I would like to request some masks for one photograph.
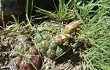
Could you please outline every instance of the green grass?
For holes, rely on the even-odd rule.
[[[43,18],[48,18],[58,21],[62,22],[67,21],[74,18],[74,16],[75,18],[73,9],[70,8],[71,4],[71,2],[74,2],[71,0],[67,3],[65,3],[65,0],[59,0],[59,7],[55,9],[57,10],[54,12],[49,11],[36,7],[37,8],[36,12],[46,15],[40,18],[42,19]],[[38,19],[38,18],[37,17],[37,19]]]
[[[109,1],[105,0],[101,1],[101,0],[98,1],[95,2],[97,3],[94,3],[90,2],[90,3],[84,6],[84,12],[82,11],[84,13],[80,14],[79,15],[84,18],[82,18],[85,23],[84,25],[85,27],[80,28],[82,29],[80,34],[78,38],[80,40],[86,41],[88,44],[88,42],[92,45],[91,48],[89,48],[83,52],[82,53],[83,58],[84,58],[83,62],[83,66],[84,70],[108,70],[110,69],[109,65],[110,67],[110,52],[109,54],[110,50],[110,19],[109,15],[110,9],[109,4],[106,3],[110,3]],[[97,8],[95,11],[90,8],[96,6],[94,7],[98,6],[98,10]],[[91,14],[88,13],[90,12],[93,11],[93,13]]]

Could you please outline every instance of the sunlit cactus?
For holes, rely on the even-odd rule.
[[[53,22],[52,23],[46,22],[45,22],[38,26],[35,34],[35,39],[36,45],[42,54],[47,56],[48,57],[53,59],[57,57],[72,47],[70,47],[71,45],[69,44],[75,44],[72,42],[73,43],[69,43],[69,41],[72,37],[73,38],[71,34],[70,33],[71,32],[79,25],[81,21],[80,20],[73,23],[73,24],[71,23],[65,26],[63,24],[61,25],[62,24],[57,24]],[[68,31],[69,33],[67,33]],[[69,47],[66,47],[67,46]]]

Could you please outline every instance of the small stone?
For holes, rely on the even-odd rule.
[[[26,63],[26,61],[25,61],[21,63],[20,66],[20,70],[35,70],[35,69],[30,63]]]
[[[30,55],[30,59],[34,65],[38,68],[39,68],[42,62],[42,60],[40,59],[42,59],[40,55]]]

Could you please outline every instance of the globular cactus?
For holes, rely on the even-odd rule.
[[[75,44],[73,42],[71,43],[69,43],[69,41],[72,37],[71,33],[72,33],[75,28],[82,22],[80,20],[73,23],[73,24],[71,23],[67,25],[66,26],[54,23],[45,22],[38,26],[36,32],[35,37],[36,45],[42,54],[47,56],[48,57],[53,59],[59,56],[66,51],[71,48],[71,46],[70,48],[71,44]]]

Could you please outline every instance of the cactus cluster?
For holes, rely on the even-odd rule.
[[[50,58],[54,59],[59,56],[63,53],[67,51],[67,50],[71,48],[74,43],[72,32],[73,33],[74,31],[73,30],[79,25],[81,21],[79,20],[80,21],[73,22],[67,25],[59,24],[54,23],[56,22],[49,23],[51,22],[45,22],[39,25],[36,30],[34,39],[36,43],[36,45],[41,53],[46,56]],[[73,40],[73,41],[70,42],[70,40]]]

